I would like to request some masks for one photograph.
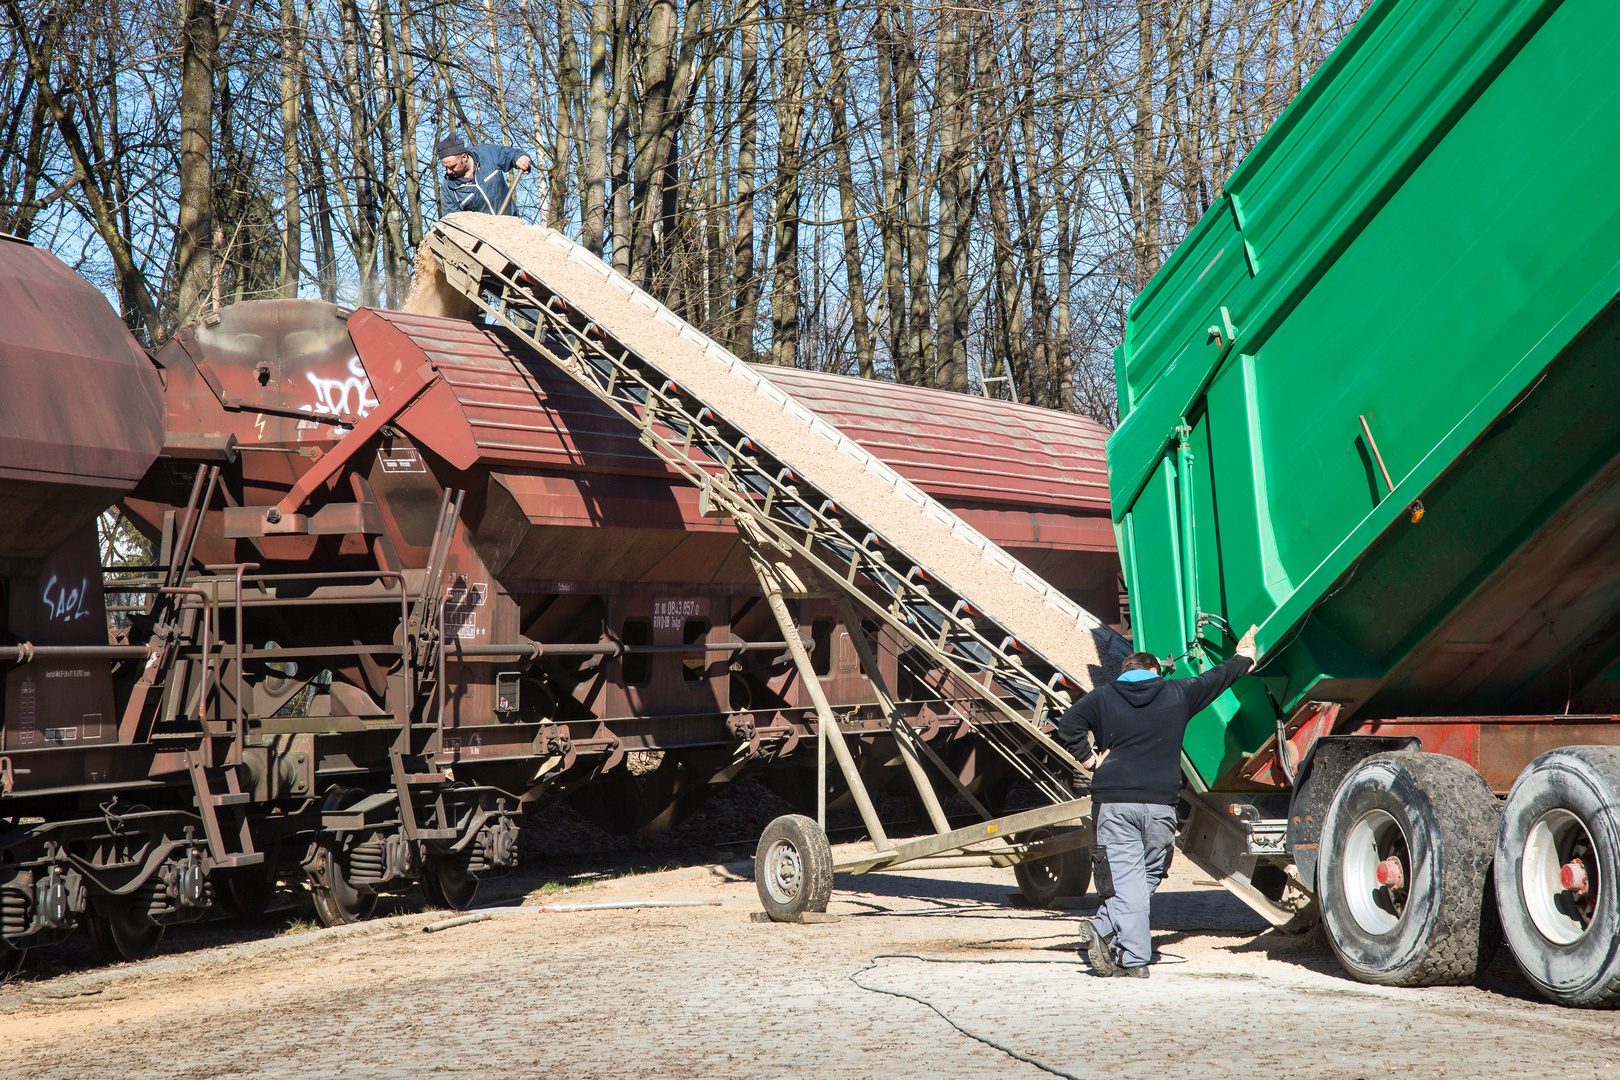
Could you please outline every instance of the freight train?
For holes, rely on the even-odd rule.
[[[733,524],[705,514],[701,495],[638,441],[637,432],[517,336],[495,324],[297,300],[245,302],[210,312],[148,356],[99,294],[44,250],[0,240],[0,361],[8,391],[0,403],[0,662],[7,666],[0,743],[0,933],[8,963],[82,928],[108,959],[136,959],[154,948],[165,927],[219,908],[245,916],[260,911],[279,881],[305,882],[326,925],[366,918],[381,893],[419,888],[438,906],[467,906],[481,877],[514,865],[523,811],[559,799],[614,833],[653,833],[677,825],[724,782],[757,775],[801,807],[816,804],[815,710]],[[1044,410],[811,372],[772,370],[772,380],[1091,611],[1119,619],[1119,584],[1098,425]],[[950,677],[876,619],[861,627],[911,731],[954,776],[950,788],[997,807],[1014,778],[1004,757],[986,752]],[[788,600],[822,697],[836,710],[864,784],[876,791],[900,770],[890,721],[831,602]],[[138,567],[105,565],[96,523],[114,514],[150,541],[152,558]],[[821,793],[835,809],[853,795],[835,776]]]

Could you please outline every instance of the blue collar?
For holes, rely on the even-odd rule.
[[[1121,682],[1139,682],[1160,677],[1158,673],[1144,669],[1136,669],[1123,672],[1117,680]]]

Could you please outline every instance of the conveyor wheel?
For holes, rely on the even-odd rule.
[[[1318,872],[1319,894],[1329,943],[1347,971],[1362,982],[1403,986],[1470,984],[1490,961],[1500,941],[1495,910],[1485,899],[1499,811],[1496,799],[1481,776],[1461,761],[1438,754],[1403,752],[1368,757],[1344,776],[1324,819]]]
[[[478,888],[478,878],[468,869],[468,859],[451,855],[429,854],[426,858],[421,880],[428,903],[436,908],[460,911],[470,907]]]
[[[1620,1002],[1620,955],[1614,945],[1620,934],[1620,822],[1613,808],[1620,803],[1620,747],[1578,746],[1552,750],[1534,760],[1515,782],[1505,802],[1494,867],[1496,891],[1505,936],[1522,971],[1545,997],[1565,1006],[1610,1006]]]
[[[106,963],[133,962],[147,958],[154,952],[163,935],[163,927],[153,921],[145,910],[123,898],[106,898],[92,901],[92,909],[82,917],[96,954]]]
[[[755,869],[757,891],[765,909],[775,921],[791,921],[794,916],[807,912],[825,912],[831,895],[833,881],[832,854],[826,836],[814,820],[802,815],[786,815],[773,820],[763,832],[756,852]]]
[[[1062,897],[1081,897],[1086,894],[1091,882],[1091,854],[1087,847],[1060,852],[1047,858],[1017,863],[1014,868],[1015,879],[1024,898],[1033,907],[1046,909]],[[1073,827],[1042,827],[1021,833],[1016,838],[1020,843],[1037,843],[1071,831]]]

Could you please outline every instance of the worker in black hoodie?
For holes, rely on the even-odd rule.
[[[1151,896],[1170,866],[1177,827],[1175,804],[1180,794],[1182,738],[1190,719],[1251,670],[1255,657],[1255,626],[1240,641],[1232,658],[1195,678],[1164,680],[1160,661],[1150,653],[1136,652],[1125,659],[1119,679],[1093,690],[1063,714],[1058,725],[1059,737],[1094,774],[1090,791],[1096,814],[1094,867],[1098,891],[1104,902],[1094,917],[1080,920],[1081,946],[1098,976],[1147,977],[1151,954],[1149,918]]]

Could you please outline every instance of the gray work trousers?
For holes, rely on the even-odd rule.
[[[1095,931],[1102,936],[1117,934],[1112,951],[1115,962],[1132,968],[1151,962],[1150,913],[1151,897],[1171,865],[1177,826],[1174,806],[1144,803],[1103,803],[1097,809],[1095,835],[1097,848],[1094,860],[1096,887],[1104,901],[1092,921]]]

